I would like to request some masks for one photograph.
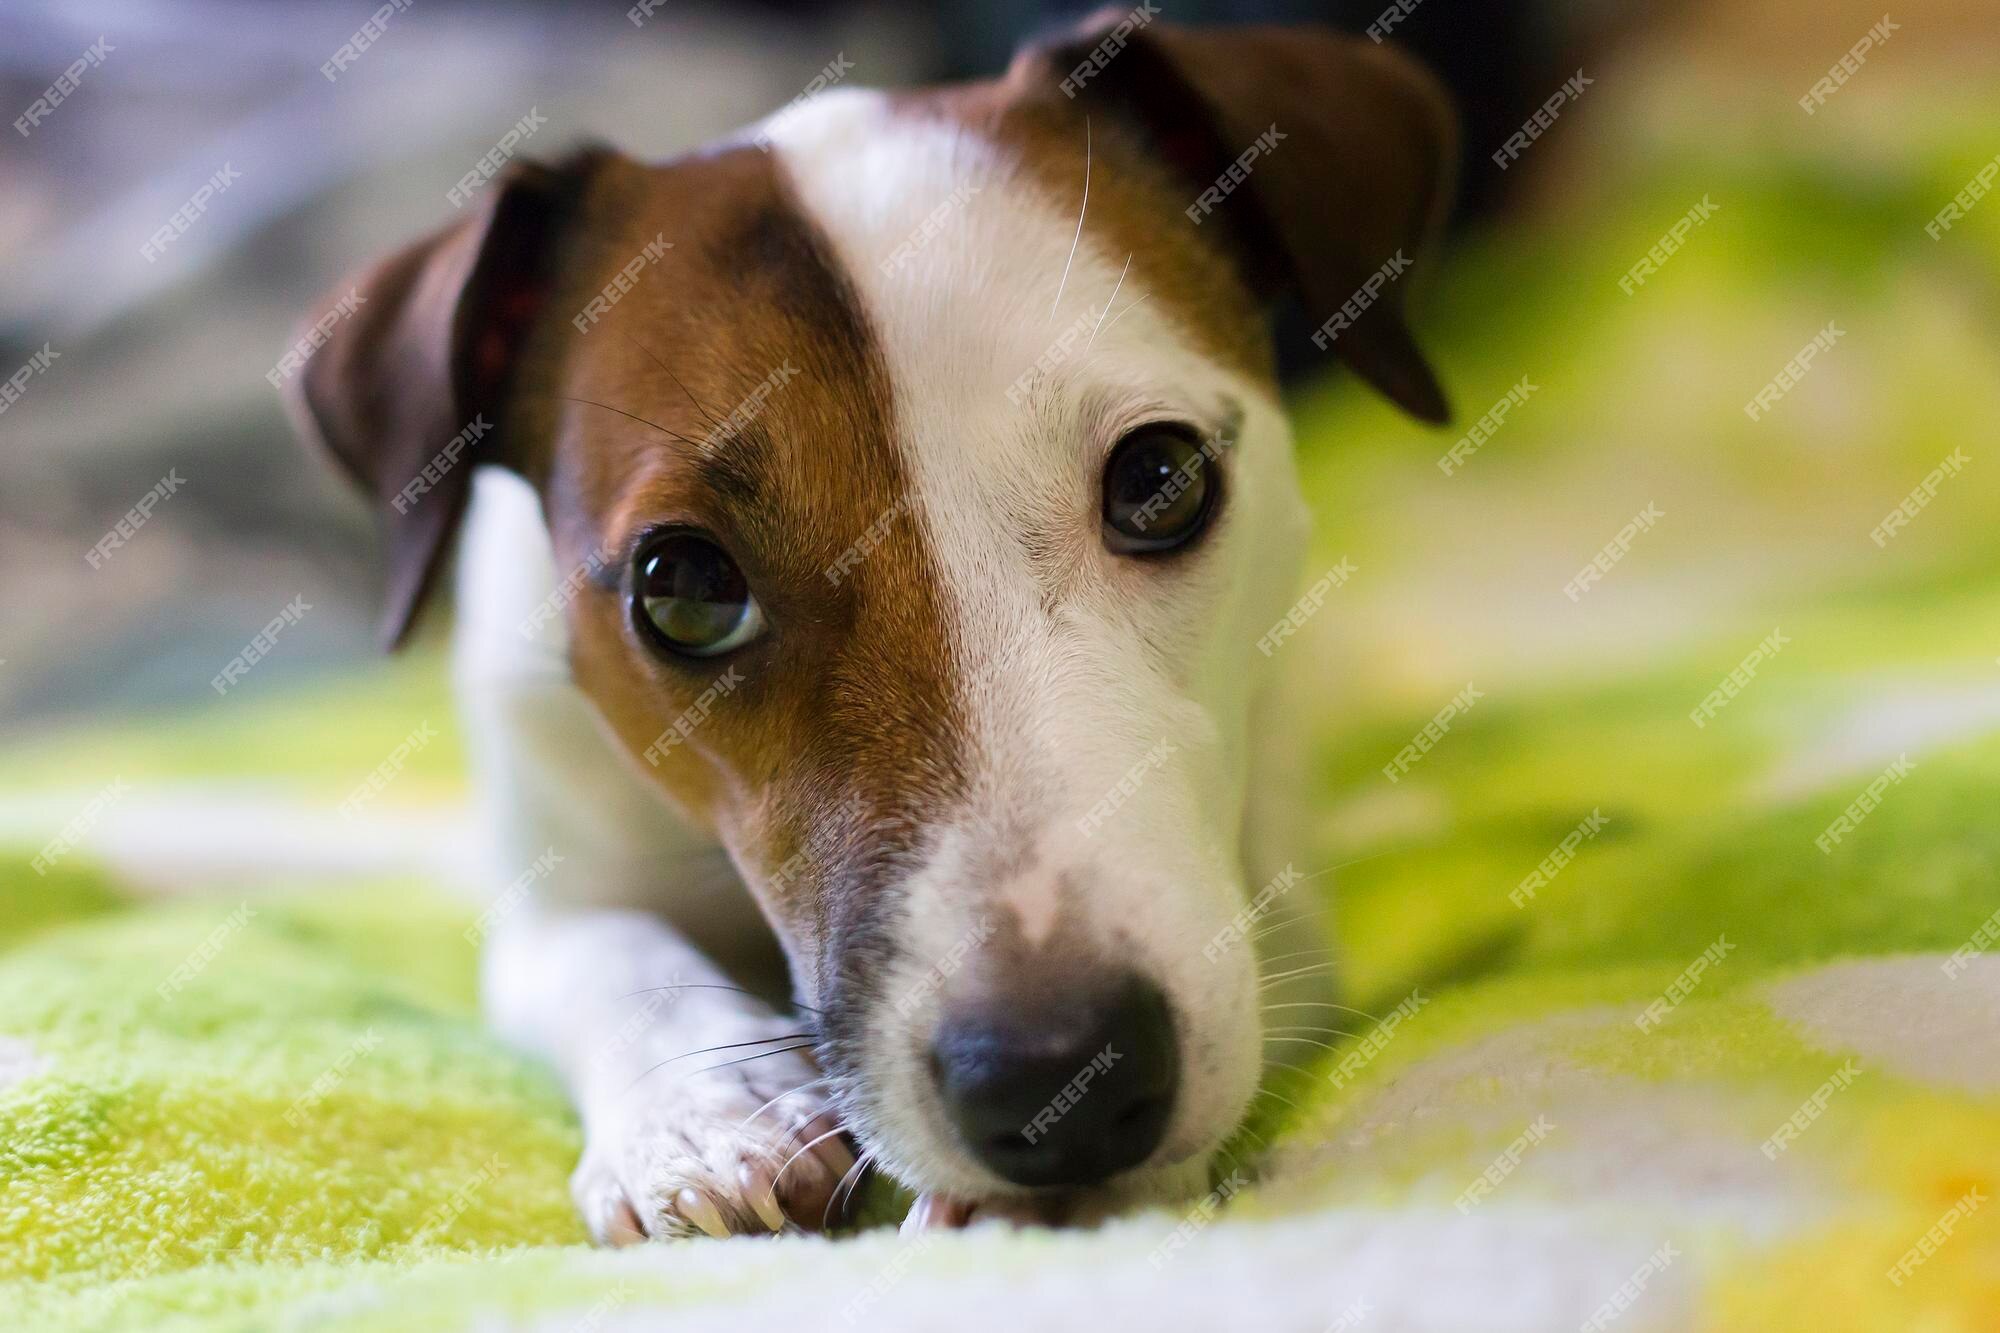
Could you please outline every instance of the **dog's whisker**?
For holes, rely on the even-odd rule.
[[[1267,1035],[1262,1039],[1266,1044],[1275,1043],[1294,1043],[1311,1045],[1330,1052],[1339,1049],[1331,1044],[1300,1036],[1278,1035]]]
[[[848,1203],[852,1202],[852,1192],[866,1168],[876,1155],[876,1149],[869,1149],[861,1155],[832,1191],[822,1218],[822,1229],[828,1228],[836,1206],[845,1211],[845,1205],[840,1202],[840,1195],[843,1187],[847,1188],[849,1195]]]
[[[704,1067],[694,1073],[709,1072],[714,1070],[773,1056],[801,1050],[808,1050],[816,1045],[816,1041],[804,1041],[796,1044],[762,1052]]]
[[[1107,327],[1114,327],[1119,320],[1126,314],[1151,298],[1153,294],[1149,292],[1139,297],[1112,319]]]
[[[787,1097],[797,1094],[828,1081],[827,1076],[821,1076],[784,1091],[771,1098],[757,1108],[738,1125],[739,1130],[745,1128],[765,1112]]]
[[[1268,988],[1271,984],[1334,971],[1336,964],[1326,963],[1306,966],[1265,975],[1261,980],[1260,989]]]
[[[1358,1008],[1328,1001],[1296,1001],[1260,1006],[1260,1012],[1265,1012],[1273,1009],[1299,1007],[1320,1007],[1333,1009],[1353,1014],[1372,1023],[1380,1024],[1383,1020]]]
[[[1090,336],[1086,343],[1086,352],[1088,352],[1103,324],[1105,316],[1110,310],[1130,268],[1133,256],[1128,252],[1128,257],[1112,292],[1099,316]]]
[[[712,431],[720,431],[722,427],[720,422],[709,409],[698,400],[665,362],[642,343],[621,329],[620,334],[649,358],[676,384],[701,416],[707,421]]]
[[[645,418],[601,402],[568,395],[557,395],[560,400],[592,406],[611,412],[648,427],[680,442],[698,448],[702,447],[702,443]]]
[[[815,1035],[810,1033],[801,1032],[737,1042],[718,1044],[685,1052],[658,1063],[640,1074],[628,1087],[627,1091],[652,1073],[680,1060],[721,1050],[736,1049],[773,1042],[794,1041]]]
[[[1085,116],[1085,140],[1086,154],[1083,196],[1074,238],[1050,313],[1049,322],[1053,322],[1060,305],[1060,300],[1079,245],[1087,210],[1091,169],[1091,141],[1089,116]]]
[[[773,1178],[771,1187],[774,1195],[785,1171],[803,1154],[822,1142],[843,1132],[842,1127],[836,1127],[810,1140],[795,1151],[781,1166]]]
[[[728,991],[745,995],[757,999],[761,999],[757,992],[743,987],[716,983],[675,983],[662,986],[642,988],[620,996],[621,999],[630,998],[640,995],[679,989],[712,989]],[[823,1016],[822,1010],[794,1001],[792,1007],[817,1015]]]
[[[1297,1103],[1279,1093],[1273,1088],[1267,1086],[1258,1093],[1259,1098],[1269,1096],[1303,1116],[1304,1109]]]

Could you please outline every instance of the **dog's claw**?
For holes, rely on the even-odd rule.
[[[776,1198],[771,1175],[768,1171],[745,1164],[738,1172],[744,1200],[766,1226],[774,1233],[783,1231],[785,1218]]]
[[[702,1193],[692,1188],[681,1189],[675,1199],[675,1209],[681,1217],[712,1237],[725,1239],[730,1233],[714,1203]]]

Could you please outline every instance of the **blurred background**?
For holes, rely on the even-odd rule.
[[[2000,150],[2000,0],[1936,0],[1887,15],[1892,23],[1810,113],[1799,102],[1886,18],[1873,4],[1784,0],[1422,0],[1414,4],[1162,0],[1177,22],[1316,18],[1358,33],[1378,24],[1440,71],[1464,113],[1464,157],[1447,261],[1425,290],[1417,319],[1460,412],[1454,427],[1426,434],[1341,380],[1299,379],[1303,455],[1329,559],[1356,552],[1367,572],[1308,633],[1327,779],[1374,768],[1343,715],[1376,715],[1391,735],[1463,684],[1539,672],[1604,682],[1713,641],[1713,677],[1769,632],[1772,611],[1877,599],[1865,637],[1893,632],[1915,588],[1968,587],[2000,566],[1994,424],[2000,417],[2000,200],[1980,204],[1935,238],[1925,228]],[[535,116],[530,156],[600,137],[638,155],[670,155],[774,110],[844,55],[851,84],[897,86],[999,70],[1018,41],[1089,7],[1016,1],[972,4],[410,3],[335,81],[321,70],[377,6],[229,0],[11,0],[0,12],[0,110],[29,119],[0,134],[0,380],[31,370],[0,414],[0,789],[0,836],[38,847],[116,778],[140,785],[87,840],[140,878],[188,879],[262,867],[259,846],[338,872],[454,856],[437,820],[457,799],[452,745],[433,746],[359,832],[271,798],[344,793],[422,717],[451,733],[436,617],[407,657],[385,664],[374,647],[378,560],[374,515],[292,437],[268,377],[308,301],[353,267],[451,216],[445,193],[511,126]],[[1913,689],[1947,728],[2000,715],[2000,624],[1953,620],[1965,666],[1950,690]],[[1406,789],[1329,803],[1320,841],[1335,855],[1423,825],[1423,800]],[[1585,604],[1556,591],[1647,503],[1669,516]],[[1974,460],[1886,550],[1867,534],[1956,446]],[[1537,390],[1455,476],[1436,459],[1524,377]],[[1845,334],[1760,421],[1743,406],[1832,320]],[[209,681],[296,598],[308,607],[225,698]],[[1579,70],[1590,82],[1528,149],[1502,168],[1491,155]],[[1619,280],[1704,200],[1714,206],[1655,275],[1628,292]],[[199,188],[226,182],[167,244],[147,247]],[[90,552],[150,493],[146,521],[94,563]],[[217,801],[232,817],[232,847],[208,837]],[[73,88],[32,110],[81,61]]]

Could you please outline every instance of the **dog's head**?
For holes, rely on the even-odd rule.
[[[1443,400],[1402,323],[1399,279],[1439,214],[1451,157],[1450,118],[1432,82],[1383,48],[1310,30],[1183,30],[1139,12],[1101,18],[1022,53],[1002,79],[905,95],[836,89],[779,115],[750,137],[654,167],[602,152],[510,172],[477,196],[469,217],[338,288],[365,297],[304,368],[302,400],[314,427],[390,513],[390,638],[406,627],[447,544],[475,461],[514,468],[537,487],[560,567],[578,574],[565,610],[573,674],[647,777],[726,846],[789,953],[801,1002],[823,1014],[820,1049],[848,1123],[891,1171],[916,1187],[975,1198],[1157,1173],[1204,1158],[1240,1121],[1262,1064],[1254,950],[1220,947],[1249,896],[1239,854],[1247,782],[1246,723],[1268,655],[1257,646],[1290,604],[1307,526],[1274,379],[1266,304],[1290,293],[1322,331],[1314,341],[1418,417],[1440,418]]]

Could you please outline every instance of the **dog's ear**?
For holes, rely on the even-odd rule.
[[[1112,118],[1135,131],[1147,152],[1170,168],[1194,205],[1211,186],[1222,196],[1202,218],[1204,235],[1219,234],[1254,290],[1266,297],[1292,290],[1316,326],[1347,305],[1351,320],[1330,343],[1354,371],[1414,416],[1439,423],[1449,415],[1444,395],[1403,320],[1404,281],[1374,279],[1423,254],[1443,221],[1455,168],[1456,126],[1448,95],[1425,70],[1385,46],[1311,27],[1186,28],[1115,8],[1100,10],[1074,28],[1021,51],[1007,77],[1020,96],[1067,95],[1095,118]],[[1236,160],[1255,144],[1262,151],[1239,167]]]
[[[365,268],[329,293],[286,357],[307,357],[286,386],[289,408],[302,433],[318,439],[356,483],[382,505],[387,522],[387,587],[381,625],[385,647],[399,646],[427,595],[465,508],[472,468],[487,461],[519,465],[510,437],[510,414],[525,342],[546,306],[562,243],[592,179],[610,154],[591,149],[555,167],[518,162],[486,186],[461,220]]]

